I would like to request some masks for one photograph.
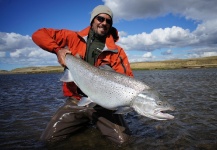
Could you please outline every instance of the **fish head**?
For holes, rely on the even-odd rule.
[[[152,89],[148,89],[143,91],[136,96],[132,104],[132,106],[137,113],[143,116],[145,116],[152,119],[159,120],[163,120],[172,119],[175,117],[162,111],[169,111],[167,110],[174,111],[175,109],[175,108],[167,102],[165,98],[159,93],[156,91]]]

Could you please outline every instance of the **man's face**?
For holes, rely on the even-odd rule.
[[[95,17],[92,24],[92,28],[94,32],[100,36],[105,36],[108,32],[112,24],[112,21],[110,16],[106,14],[99,14],[99,15]]]

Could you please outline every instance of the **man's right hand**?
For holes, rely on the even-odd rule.
[[[58,62],[59,62],[61,66],[66,67],[65,60],[66,53],[67,54],[71,54],[71,51],[67,48],[61,48],[57,53]]]

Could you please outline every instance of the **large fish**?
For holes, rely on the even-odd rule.
[[[173,111],[174,107],[167,102],[163,96],[162,96],[156,91],[149,86],[142,82],[136,79],[110,70],[104,69],[100,69],[96,67],[89,64],[80,58],[67,54],[65,59],[66,65],[69,70],[61,79],[61,81],[68,82],[73,80],[76,84],[88,97],[83,97],[78,104],[78,106],[84,106],[89,104],[93,102],[107,109],[113,110],[117,110],[117,113],[124,112],[130,108],[134,110],[139,114],[153,119],[160,120],[174,119],[173,115],[161,112],[169,110]]]

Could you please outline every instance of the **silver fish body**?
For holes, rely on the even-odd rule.
[[[82,98],[78,104],[79,106],[83,106],[93,102],[105,108],[113,110],[117,110],[123,108],[132,108],[139,114],[153,119],[160,120],[173,119],[174,117],[166,113],[162,113],[161,111],[170,110],[174,110],[174,107],[169,104],[161,95],[144,83],[134,78],[118,73],[98,68],[89,64],[83,60],[75,57],[71,55],[67,54],[65,60],[67,66],[73,80],[76,84],[89,98]],[[62,81],[66,81],[64,78],[63,76]]]

